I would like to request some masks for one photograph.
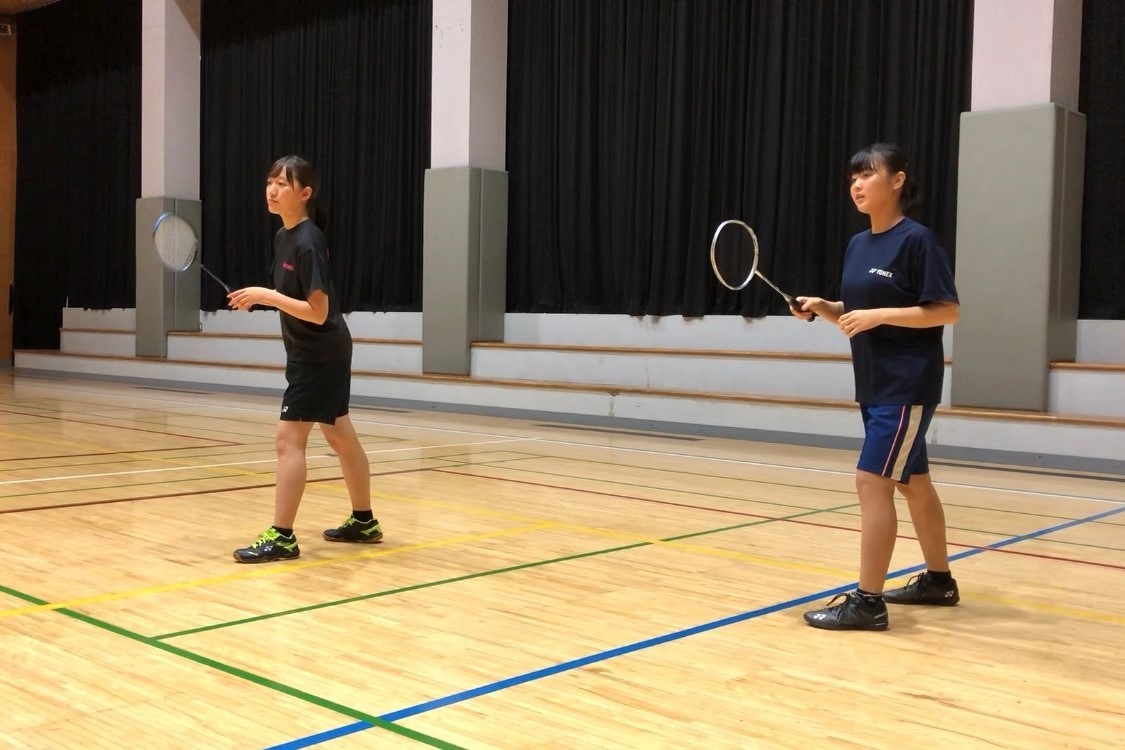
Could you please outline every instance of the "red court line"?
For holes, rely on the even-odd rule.
[[[623,499],[668,506],[739,516],[774,520],[782,522],[856,533],[860,533],[861,529],[798,519],[789,519],[741,511],[722,509],[664,500],[600,491],[577,488],[503,477],[495,477],[448,469],[434,468],[435,472],[510,483]],[[1004,548],[998,549],[984,545],[976,545],[948,542],[948,546],[969,549],[977,549],[1062,562],[1120,570],[1125,570],[1123,565],[1011,550]],[[895,538],[916,541],[917,537],[898,533]]]
[[[273,482],[268,484],[252,485],[206,490],[189,491],[124,498],[117,498],[50,505],[24,507],[9,509],[0,509],[0,515],[49,510],[55,510],[132,502],[214,494],[237,491],[263,489],[275,486]],[[321,480],[309,480],[309,483]]]
[[[112,429],[159,435],[167,437],[178,437],[197,441],[210,442],[212,447],[225,446],[236,446],[242,444],[231,441],[222,441],[213,439],[156,430],[148,430],[134,427],[108,424],[65,417],[61,417],[38,413],[30,413],[5,409],[0,409],[0,413],[21,415],[41,419],[97,426]],[[197,447],[210,447],[208,446],[193,446]]]
[[[7,509],[0,509],[0,515],[49,510],[55,510],[132,502],[226,493],[271,488],[277,483],[251,485],[150,495],[137,497],[115,498],[81,502]],[[373,473],[369,475],[372,477],[389,476],[399,474],[414,473],[433,470],[433,467],[428,467]],[[306,484],[310,484],[343,480],[343,475],[307,480]],[[174,480],[178,481],[199,481],[197,480]],[[186,465],[184,469],[195,468]]]
[[[42,456],[40,455],[25,457],[0,458],[0,462],[29,461],[75,458],[84,458],[108,456],[118,456],[137,455],[171,451],[204,449],[211,447],[231,447],[235,445],[242,447],[252,447],[256,445],[265,446],[272,450],[274,445],[273,441],[266,443],[255,444],[251,443],[222,443],[222,444],[135,450],[63,454]]]

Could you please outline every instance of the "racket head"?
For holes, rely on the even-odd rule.
[[[189,268],[194,261],[198,250],[198,240],[195,230],[185,219],[171,212],[163,212],[156,221],[153,230],[153,237],[156,253],[163,266],[175,272],[181,272]]]
[[[759,259],[759,246],[757,236],[749,225],[737,219],[730,219],[719,224],[713,235],[710,247],[710,261],[714,275],[723,286],[734,291],[740,291],[748,285],[756,273]]]

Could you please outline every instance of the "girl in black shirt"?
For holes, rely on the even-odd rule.
[[[287,384],[276,434],[278,460],[274,523],[248,547],[234,551],[235,560],[245,564],[297,558],[300,554],[293,526],[306,481],[306,444],[314,422],[318,423],[329,445],[339,457],[353,512],[340,527],[322,532],[327,541],[373,543],[382,541],[381,527],[371,511],[369,462],[348,415],[350,395],[351,336],[342,315],[329,270],[326,238],[314,222],[319,182],[313,165],[298,156],[285,156],[274,163],[267,178],[266,191],[267,210],[281,218],[283,226],[274,237],[273,289],[252,286],[231,292],[227,299],[233,309],[248,310],[255,304],[278,308],[287,358],[286,371]]]

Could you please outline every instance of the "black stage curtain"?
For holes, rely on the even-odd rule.
[[[344,310],[420,310],[422,199],[424,171],[429,166],[431,11],[430,0],[355,0],[315,3],[304,0],[204,0],[202,7],[202,197],[204,208],[203,262],[231,285],[271,284],[269,277],[273,235],[281,223],[265,210],[265,176],[274,159],[294,152],[316,164],[322,179],[322,205],[327,204],[331,265]],[[225,307],[222,289],[204,279],[203,308],[208,311]]]
[[[850,235],[865,226],[846,194],[846,161],[856,149],[877,140],[897,142],[913,154],[912,170],[923,184],[924,202],[917,214],[953,250],[959,114],[969,106],[972,0],[893,0],[858,2],[811,0],[648,0],[510,0],[507,151],[510,185],[508,306],[510,311],[700,315],[723,313],[757,317],[785,311],[783,302],[759,282],[738,293],[720,291],[706,260],[712,230],[723,219],[740,218],[755,227],[762,243],[761,270],[792,293],[837,296],[843,250]]]
[[[1125,26],[1125,13],[1120,0],[1084,0],[1079,110],[1087,116],[1087,131],[1082,232],[1080,318],[1125,320],[1125,167]]]
[[[17,128],[18,154],[15,249],[14,347],[25,349],[58,348],[63,306],[99,309],[129,308],[135,305],[135,202],[140,194],[140,114],[141,0],[68,0],[17,16]]]

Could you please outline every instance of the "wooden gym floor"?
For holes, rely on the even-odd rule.
[[[387,541],[373,546],[328,544],[319,532],[344,520],[348,506],[337,464],[316,431],[309,449],[310,479],[297,525],[300,560],[241,566],[230,558],[271,522],[277,398],[14,376],[0,373],[0,746],[19,748],[566,748],[1125,748],[1125,484],[1120,477],[934,461],[934,477],[945,502],[962,605],[947,609],[892,608],[888,633],[832,633],[806,627],[801,612],[854,585],[859,539],[852,452],[409,410],[355,407],[352,415],[372,463],[372,487]],[[920,556],[902,503],[900,538],[893,565],[896,581],[919,569]]]

